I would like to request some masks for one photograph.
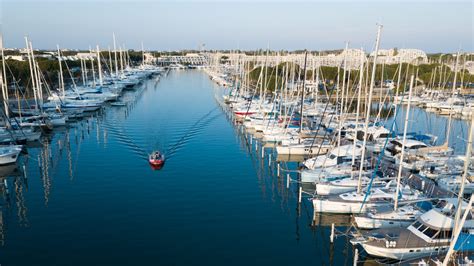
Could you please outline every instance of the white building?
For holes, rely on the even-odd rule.
[[[19,61],[25,61],[27,60],[27,56],[23,55],[8,55],[4,57],[8,60],[9,59]]]
[[[279,55],[273,53],[267,56],[266,54],[256,55],[248,55],[241,53],[222,53],[218,52],[216,53],[209,54],[210,60],[210,64],[217,64],[222,56],[227,56],[232,63],[235,64],[240,61],[243,62],[256,62],[256,66],[265,65],[274,66],[283,62],[294,62],[303,67],[305,55],[303,53]],[[347,64],[347,69],[358,69],[360,65],[361,55],[366,56],[366,53],[360,49],[347,49],[337,54],[333,53],[321,55],[314,53],[308,53],[307,60],[307,68],[311,69],[314,67],[321,66],[342,67],[345,59]],[[394,64],[398,64],[400,61],[404,63],[417,64],[427,63],[428,59],[426,53],[417,49],[391,49],[385,50],[379,50],[377,63]],[[373,57],[374,53],[373,52],[369,55]]]
[[[469,70],[467,71],[471,74],[474,74],[474,61],[466,61],[464,65],[464,69]]]
[[[80,52],[75,55],[76,58],[86,60],[92,60],[96,58],[97,56],[97,54],[95,53],[86,53]]]
[[[400,62],[404,63],[419,64],[428,62],[427,54],[423,51],[418,49],[390,49],[386,50],[381,48],[378,52],[378,56],[377,61],[379,63],[392,64],[396,64]],[[369,56],[373,57],[375,53],[373,51]]]
[[[147,64],[151,64],[155,63],[156,58],[150,53],[144,53],[145,62],[143,63]]]

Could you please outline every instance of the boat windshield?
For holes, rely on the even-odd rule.
[[[433,204],[432,206],[431,202],[425,201],[420,202],[416,203],[416,206],[420,209],[426,212],[427,211],[432,209],[433,208]]]

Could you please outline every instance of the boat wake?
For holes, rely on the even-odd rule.
[[[220,116],[222,113],[220,112],[214,115],[212,114],[219,108],[216,107],[211,110],[199,118],[195,123],[191,125],[177,141],[166,149],[162,149],[164,154],[166,154],[168,160],[172,158],[180,149],[194,137],[200,133],[201,133],[203,129]],[[124,145],[132,151],[140,158],[148,161],[148,156],[150,147],[146,148],[142,147],[133,141],[128,135],[123,128],[113,125],[116,123],[109,123],[107,122],[103,124],[113,136],[116,137],[119,142]],[[160,141],[156,141],[154,147],[158,146],[159,142]]]
[[[114,136],[115,136],[120,143],[125,145],[128,148],[133,151],[136,155],[145,160],[148,160],[148,155],[146,151],[141,147],[136,144],[126,133],[122,128],[115,127],[109,124],[110,123],[106,123],[104,124],[108,131]]]
[[[185,132],[185,134],[166,150],[165,153],[168,159],[172,158],[174,154],[195,136],[199,134],[203,129],[213,121],[219,117],[223,113],[219,113],[215,115],[211,116],[219,107],[217,106],[201,117],[192,125]]]

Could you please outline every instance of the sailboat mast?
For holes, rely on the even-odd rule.
[[[91,68],[92,72],[93,86],[95,89],[96,85],[96,77],[95,72],[94,61],[92,50],[90,47],[89,52],[91,56]]]
[[[348,84],[346,83],[347,67],[347,53],[349,45],[349,42],[346,42],[344,53],[343,70],[344,71],[343,74],[342,91],[341,108],[342,114],[346,113],[345,112],[345,105],[348,104],[344,102],[346,96],[347,98],[346,91],[347,88],[346,88]],[[348,91],[347,92],[348,94]]]
[[[102,69],[100,59],[100,50],[98,45],[96,46],[97,54],[97,60],[98,68],[99,82],[100,86],[103,86],[103,82]]]
[[[311,52],[311,67],[312,73],[311,78],[312,80],[311,79],[313,86],[315,83],[315,58],[313,54]],[[311,90],[311,97],[314,101],[315,96],[314,92],[315,92],[314,88],[312,89]]]
[[[465,186],[469,172],[469,168],[471,160],[472,154],[473,135],[474,127],[474,116],[472,116],[471,121],[471,126],[469,132],[468,141],[466,151],[466,156],[464,164],[463,171],[462,179],[460,187],[458,194],[458,206],[455,217],[454,232],[456,232],[456,229],[458,225],[459,219],[461,212],[461,208],[460,208],[463,201],[464,192]]]
[[[374,86],[375,77],[376,71],[376,65],[378,54],[379,47],[380,43],[380,38],[382,27],[382,25],[378,25],[378,28],[376,41],[374,58],[370,84],[369,88],[369,92],[367,104],[366,118],[364,128],[364,137],[362,149],[361,160],[361,166],[359,170],[359,176],[358,180],[357,193],[361,193],[363,165],[365,156],[365,154],[366,146],[368,134],[368,127],[370,116],[371,105],[372,101],[372,97]]]
[[[399,169],[398,168],[397,182],[395,198],[394,206],[394,210],[397,210],[398,206],[398,196],[400,192],[400,185],[403,166],[403,162],[405,151],[405,145],[408,126],[410,109],[412,94],[414,80],[414,76],[412,74],[411,77],[409,90],[408,103],[405,119],[403,136],[402,143],[400,158]]]
[[[124,44],[124,51],[126,56],[125,57],[126,61],[125,62],[125,69],[131,68],[130,67],[130,58],[128,48],[127,50]]]
[[[474,194],[471,194],[471,196],[469,202],[461,220],[458,223],[458,229],[454,228],[453,233],[453,237],[451,241],[450,242],[450,246],[443,262],[442,266],[447,266],[451,258],[450,258],[454,251],[454,247],[457,241],[462,230],[462,228],[466,220],[469,213],[471,212],[473,203],[474,203]],[[457,210],[461,209],[459,205],[458,206]],[[455,220],[455,224],[456,222],[458,220]]]
[[[63,76],[62,61],[61,55],[59,47],[59,45],[57,45],[58,58],[59,66],[60,75],[59,78],[59,84],[60,88],[59,88],[61,92],[61,96],[64,98],[65,97],[64,82]]]
[[[266,96],[267,87],[268,69],[269,61],[268,63],[269,49],[268,47],[265,60],[265,66],[264,79],[263,90],[263,94],[262,98],[261,105],[264,104]]]
[[[338,63],[337,73],[336,84],[336,94],[335,111],[336,115],[340,113],[339,96],[339,91],[340,73],[340,64]],[[339,118],[340,120],[340,117]]]
[[[454,67],[454,79],[452,87],[452,92],[454,95],[456,88],[456,84],[458,73],[458,67],[460,55],[460,53],[458,50],[456,57],[456,59]]]
[[[145,62],[144,47],[143,42],[141,42],[142,54],[142,65],[143,67]]]
[[[300,109],[300,133],[302,132],[303,126],[303,113],[304,101],[305,87],[306,77],[307,59],[307,51],[305,51],[304,64],[303,72],[304,70],[303,78],[301,98]]]
[[[83,58],[84,66],[84,79],[85,77],[84,82],[84,86],[86,86],[86,83],[90,82],[88,80],[88,75],[87,64],[86,59],[87,61],[86,57],[84,60]]]
[[[316,82],[315,80],[316,88],[315,87],[316,94],[315,103],[317,106],[318,102],[319,89],[320,77],[320,51],[318,54],[316,66],[317,66],[316,75]]]
[[[37,93],[38,101],[42,107],[42,99],[43,101],[42,92],[42,85],[41,81],[40,76],[39,64],[36,61],[34,57],[33,47],[32,46],[32,42],[30,41],[29,43],[30,47],[30,51],[32,56],[33,68],[35,72],[36,80],[37,84],[37,88],[36,93]]]
[[[452,89],[452,95],[453,97],[456,89],[457,74],[458,70],[458,65],[460,54],[458,51],[456,58],[454,69],[454,77]],[[448,145],[449,143],[449,139],[451,130],[452,116],[453,111],[451,107],[450,113],[449,111],[449,116],[447,128],[446,139],[445,143]]]
[[[461,221],[459,220],[461,215],[465,184],[467,180],[469,167],[471,162],[472,152],[473,137],[474,127],[474,115],[471,119],[471,124],[469,132],[468,141],[466,151],[466,157],[464,163],[463,173],[462,177],[461,184],[458,194],[458,203],[454,219],[453,230],[453,237],[450,246],[443,262],[443,265],[447,265],[454,250],[454,246],[456,243],[460,232],[461,232],[463,224],[465,220],[467,215],[471,210],[473,202],[474,195],[472,194],[468,205]]]
[[[400,87],[401,81],[402,63],[401,56],[399,59],[398,76],[397,81],[397,85],[395,99],[395,105],[399,104],[398,103],[398,98]],[[397,108],[395,108],[394,115],[396,117]]]
[[[81,57],[80,59],[81,67],[81,75],[83,83],[83,86],[85,86],[86,81],[85,81],[84,66],[84,61]]]
[[[109,66],[108,66],[110,78],[112,76],[113,68],[112,58],[110,46],[108,46],[109,62]]]
[[[0,34],[0,47],[2,59],[2,73],[0,73],[0,81],[2,88],[3,100],[5,113],[7,118],[7,123],[9,123],[9,111],[8,104],[9,100],[8,89],[8,85],[6,75],[6,68],[4,51],[3,42],[3,37],[1,33]]]
[[[346,79],[347,65],[347,56],[346,58],[348,46],[348,42],[347,41],[345,47],[344,51],[343,68],[343,79],[342,84],[341,103],[339,121],[339,132],[337,142],[337,146],[340,147],[341,139],[341,135],[342,125],[344,113],[344,108],[345,102],[344,104],[345,94]]]
[[[35,74],[33,68],[33,63],[31,57],[30,49],[28,39],[29,38],[25,37],[26,49],[27,52],[29,65],[32,83],[33,92],[35,103],[35,110],[38,110],[38,104],[36,90],[36,83]]]
[[[113,34],[113,43],[115,64],[115,72],[117,78],[118,76],[118,66],[117,57],[116,40],[114,32]]]
[[[124,68],[124,61],[123,63],[124,59],[123,61],[124,54],[123,56],[122,46],[119,47],[120,63],[121,69],[121,73],[123,76]]]
[[[356,109],[356,120],[354,132],[353,148],[352,155],[352,161],[351,165],[355,167],[355,154],[357,139],[357,134],[359,125],[360,103],[363,80],[363,79],[365,55],[363,51],[364,50],[362,50],[360,58],[360,66],[358,95]],[[351,175],[352,177],[354,170],[353,172],[352,170]]]

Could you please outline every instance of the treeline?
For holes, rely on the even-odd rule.
[[[28,96],[32,95],[32,85],[30,67],[28,61],[19,61],[11,59],[6,59],[6,79],[10,89],[19,88]],[[45,83],[52,89],[57,89],[59,85],[59,61],[54,58],[54,59],[35,57],[36,62],[38,63],[43,83]],[[72,83],[72,76],[77,81],[81,79],[81,64],[80,60],[62,60],[63,73],[63,77],[66,83]],[[102,70],[106,72],[114,71],[115,66],[110,66],[110,59],[112,60],[112,64],[115,64],[115,57],[113,52],[109,55],[109,51],[104,51],[100,52]],[[129,51],[128,54],[131,65],[138,65],[142,63],[142,53],[137,51]],[[88,72],[88,78],[92,78],[92,63],[97,74],[98,69],[97,60],[85,60],[86,65]],[[71,51],[61,51],[62,56],[73,56],[77,54],[77,52],[72,53]],[[117,54],[117,60],[120,70],[120,58]],[[1,55],[0,60],[2,60]]]
[[[427,64],[415,65],[403,63],[401,74],[400,91],[404,91],[410,79],[411,75],[417,76],[418,79],[415,85],[427,85],[439,88],[451,89],[452,83],[454,79],[454,71],[444,65],[442,66],[436,63],[432,64]],[[259,67],[253,68],[253,62],[245,66],[248,69],[252,69],[249,74],[248,78],[253,86],[257,85],[259,78],[263,80],[266,76],[266,89],[272,91],[275,89],[275,82],[278,78],[278,87],[285,79],[286,73],[288,70],[288,82],[305,79],[304,70],[299,65],[292,63],[281,63],[276,67]],[[378,64],[376,69],[375,80],[375,85],[379,86],[383,81],[392,80],[396,83],[398,80],[398,72],[399,64],[383,65]],[[338,67],[321,66],[319,70],[319,80],[329,87],[335,85],[338,79]],[[462,80],[465,85],[474,83],[474,75],[469,74],[467,70],[459,70],[457,78],[458,85]],[[359,70],[351,70],[346,73],[346,82],[351,86],[359,82]],[[364,81],[366,84],[372,72],[372,63],[365,66],[364,73]],[[306,80],[315,80],[317,73],[311,69],[307,69],[306,74]],[[339,70],[339,83],[342,84],[343,80],[343,71],[341,67]]]
[[[26,97],[32,97],[32,92],[31,88],[32,86],[32,82],[29,62],[27,61],[6,60],[6,79],[10,89],[20,89],[24,93]],[[59,66],[58,61],[41,58],[36,58],[41,74],[41,80],[44,85],[48,85],[52,89],[57,89],[59,86]],[[80,72],[74,70],[80,67],[80,61],[63,61],[64,80],[67,82],[71,80],[71,77],[68,73],[67,68],[68,66],[74,78],[80,78]],[[42,87],[46,90],[46,86]]]

